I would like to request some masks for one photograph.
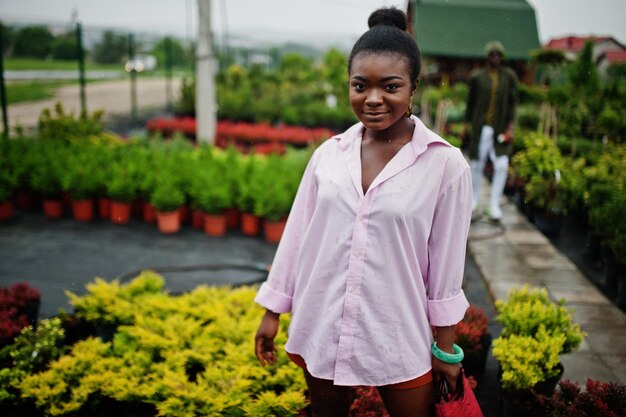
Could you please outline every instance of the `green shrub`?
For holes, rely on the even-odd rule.
[[[503,324],[502,338],[513,336],[524,336],[535,337],[542,328],[545,333],[552,336],[563,335],[564,339],[559,354],[565,354],[577,349],[580,345],[585,334],[581,329],[579,325],[573,322],[572,313],[564,306],[565,300],[561,300],[555,303],[549,298],[548,291],[544,288],[532,288],[526,285],[519,289],[511,290],[506,301],[499,300],[495,302],[498,313],[496,320]]]
[[[97,135],[103,132],[103,126],[102,119],[104,112],[100,110],[90,115],[82,113],[79,117],[75,117],[73,113],[66,113],[61,102],[57,102],[54,108],[54,112],[49,109],[44,109],[39,117],[38,128],[38,136],[43,139],[68,140],[85,140],[94,135]]]
[[[254,214],[271,221],[278,221],[288,216],[307,162],[311,155],[309,151],[292,151],[282,158],[276,155],[269,155],[266,159],[260,160],[256,170],[253,187],[257,190],[254,194]]]
[[[32,326],[25,327],[11,344],[6,346],[0,350],[0,404],[15,404],[21,401],[20,383],[27,375],[42,371],[51,360],[56,360],[66,349],[60,346],[64,336],[64,331],[61,326],[61,320],[57,318],[41,320],[35,330]]]
[[[0,137],[0,203],[9,200],[18,184],[19,178],[18,173],[16,169],[17,161],[13,159],[12,144],[13,141],[3,137]]]
[[[524,189],[526,200],[536,208],[549,212],[558,213],[564,213],[565,209],[562,201],[560,181],[561,173],[564,167],[561,155],[555,144],[548,136],[537,133],[528,133],[523,139],[525,148],[514,155],[512,162],[516,175],[525,181]]]
[[[493,355],[499,362],[502,369],[501,382],[503,390],[519,390],[530,389],[538,383],[558,374],[559,354],[565,341],[565,335],[561,334],[555,335],[550,335],[542,324],[534,336],[522,335],[514,335],[496,338],[493,342]]]
[[[164,281],[162,277],[150,271],[145,271],[131,282],[127,284],[122,284],[117,280],[107,282],[100,278],[96,278],[94,282],[87,285],[87,295],[79,296],[68,290],[64,291],[75,309],[77,316],[91,322],[101,324],[111,324],[115,325],[132,323],[135,312],[146,296],[156,294],[162,291],[164,286]]]
[[[555,303],[549,298],[548,291],[544,288],[532,288],[526,285],[521,288],[510,290],[506,301],[496,300],[496,308],[499,315],[495,318],[504,326],[501,335],[493,341],[493,354],[499,362],[502,369],[501,383],[504,390],[510,393],[525,391],[521,397],[514,395],[518,400],[530,394],[528,401],[537,401],[536,392],[532,390],[536,384],[557,375],[560,371],[558,365],[560,361],[559,355],[573,351],[579,347],[585,334],[572,319],[572,313],[563,306],[564,300]]]
[[[29,160],[30,170],[30,187],[34,190],[42,194],[46,198],[59,198],[63,188],[61,179],[63,174],[65,161],[67,157],[66,145],[56,141],[43,141],[39,140],[32,143],[32,147]]]
[[[150,202],[159,212],[172,212],[185,204],[185,195],[178,184],[172,179],[163,179],[158,181],[155,186],[150,197]]]
[[[202,286],[180,296],[171,296],[159,291],[162,287],[156,275],[148,273],[126,285],[98,282],[89,286],[90,293],[94,294],[94,288],[108,290],[125,301],[133,298],[132,306],[128,306],[131,317],[126,324],[119,327],[112,342],[89,339],[76,343],[68,354],[51,363],[45,371],[24,377],[19,386],[25,398],[31,398],[46,415],[57,416],[84,414],[99,404],[114,401],[123,407],[152,406],[163,416],[264,416],[268,415],[295,416],[306,404],[304,394],[305,384],[302,372],[282,353],[289,321],[286,315],[281,316],[280,329],[276,342],[279,353],[277,366],[260,367],[254,353],[254,335],[263,310],[252,301],[257,290],[246,287],[235,289]],[[120,303],[107,296],[102,298],[107,303]]]
[[[71,193],[73,200],[83,200],[95,197],[104,186],[101,182],[103,179],[99,171],[102,168],[93,163],[96,158],[94,154],[100,151],[101,147],[90,144],[73,145],[68,148],[67,156],[63,168],[60,173],[60,180],[63,191]]]

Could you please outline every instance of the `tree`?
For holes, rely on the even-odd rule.
[[[43,59],[47,58],[51,51],[54,38],[46,26],[38,25],[36,26],[27,26],[18,30],[15,36],[14,42],[13,55],[19,57],[25,57]]]
[[[173,66],[186,66],[188,63],[188,55],[189,55],[181,43],[177,39],[170,38],[171,62]],[[166,38],[164,38],[157,42],[152,49],[151,54],[156,56],[159,67],[164,68],[166,64],[166,44],[167,46]]]
[[[122,61],[127,52],[127,43],[126,36],[117,34],[111,31],[105,31],[100,42],[93,46],[93,60],[98,63],[105,64],[117,64],[122,63]]]
[[[63,60],[78,60],[78,46],[76,40],[76,36],[74,32],[69,32],[57,36],[54,40],[52,44],[52,55],[54,59]]]
[[[587,41],[583,49],[579,54],[575,62],[570,66],[569,79],[572,86],[577,89],[581,89],[585,94],[595,94],[599,86],[599,78],[597,68],[593,60],[593,41]]]

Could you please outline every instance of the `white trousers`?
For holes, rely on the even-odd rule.
[[[472,173],[473,199],[473,211],[478,208],[480,201],[480,189],[481,181],[485,164],[489,157],[494,167],[494,173],[492,181],[489,209],[489,214],[492,219],[499,219],[503,216],[500,206],[500,199],[502,197],[508,174],[509,158],[505,155],[497,157],[495,152],[494,139],[494,130],[491,126],[485,125],[482,129],[479,141],[478,151],[479,159],[470,161]]]

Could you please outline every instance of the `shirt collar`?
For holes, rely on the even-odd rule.
[[[411,141],[411,146],[414,156],[417,156],[422,153],[432,144],[436,143],[448,146],[453,146],[426,127],[420,119],[413,115],[411,115],[411,119],[414,123],[415,127]],[[351,143],[361,137],[363,132],[364,126],[360,121],[349,128],[343,133],[333,136],[333,138],[339,142],[339,146],[342,151],[344,151],[348,149]]]

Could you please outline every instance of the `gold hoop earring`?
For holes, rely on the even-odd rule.
[[[409,104],[407,109],[404,115],[406,116],[404,117],[410,118],[412,114],[412,96],[411,96]]]

